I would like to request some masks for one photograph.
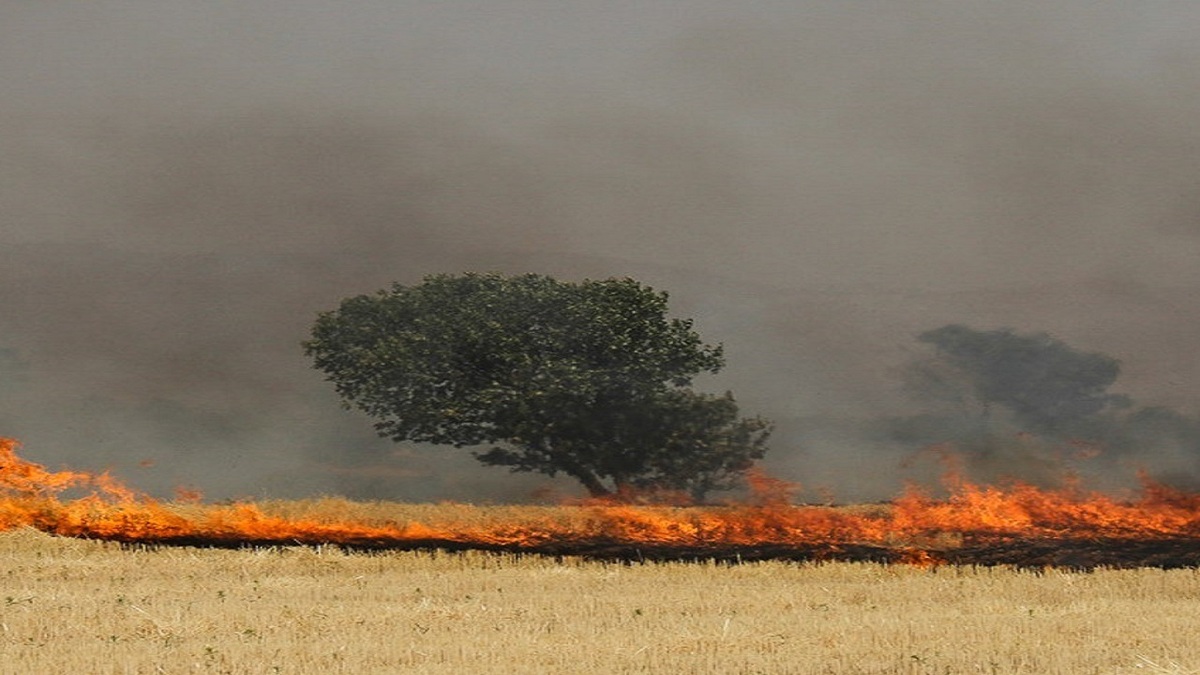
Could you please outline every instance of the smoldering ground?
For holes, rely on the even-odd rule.
[[[744,411],[779,421],[767,467],[782,476],[851,500],[889,496],[899,485],[901,452],[862,430],[879,417],[915,413],[896,373],[923,352],[914,335],[945,323],[1049,332],[1078,348],[1111,354],[1123,362],[1117,388],[1140,402],[1195,414],[1200,406],[1200,362],[1195,357],[1200,244],[1198,48],[1188,32],[1200,11],[1189,3],[773,3],[619,3],[589,10],[523,2],[342,5],[302,2],[245,5],[9,3],[0,8],[0,210],[2,433],[23,439],[31,456],[53,466],[110,467],[136,487],[167,494],[176,483],[196,486],[212,496],[338,493],[361,497],[519,499],[544,486],[571,491],[572,485],[480,468],[462,451],[397,446],[374,438],[368,420],[342,409],[298,349],[315,314],[348,296],[435,273],[480,270],[546,273],[565,278],[632,276],[665,291],[707,340],[726,343],[728,366],[701,386],[735,391]],[[1196,458],[1185,452],[1127,456],[1113,472],[1148,464],[1178,476],[1197,472]]]

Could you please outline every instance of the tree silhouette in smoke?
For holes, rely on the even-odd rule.
[[[1040,483],[1055,483],[1064,477],[1064,459],[1092,456],[1099,450],[1124,452],[1130,450],[1129,398],[1108,392],[1121,372],[1118,360],[1105,354],[1082,351],[1044,333],[1019,334],[1009,329],[977,330],[955,323],[918,334],[917,340],[933,348],[931,352],[909,364],[903,374],[907,387],[928,408],[921,414],[882,420],[880,429],[888,440],[915,449],[948,443],[961,454],[976,479],[991,480],[1016,477]]]
[[[918,341],[932,345],[937,350],[934,361],[916,365],[912,379],[930,385],[925,390],[951,394],[961,402],[974,401],[985,419],[997,405],[1009,411],[1017,424],[1032,432],[1051,433],[1070,427],[1107,409],[1126,407],[1130,404],[1125,396],[1107,393],[1121,371],[1119,361],[1107,355],[1080,351],[1044,333],[1021,335],[1007,329],[980,331],[961,325],[952,324],[919,334]]]
[[[622,495],[632,490],[683,490],[700,499],[710,490],[730,488],[764,451],[771,424],[760,418],[739,418],[733,395],[715,396],[691,391],[691,378],[702,372],[717,372],[723,365],[722,347],[705,345],[687,320],[667,318],[667,296],[627,278],[569,283],[538,275],[467,274],[430,276],[417,286],[394,285],[390,290],[346,299],[337,310],[320,314],[305,349],[347,403],[377,418],[376,431],[389,438],[458,446],[492,446],[474,453],[479,461],[521,472],[563,473],[579,481],[594,496]]]
[[[881,431],[891,441],[918,448],[948,442],[965,457],[972,469],[1054,483],[1064,475],[1063,459],[1098,455],[1112,459],[1136,456],[1143,467],[1161,458],[1166,468],[1148,472],[1157,480],[1193,488],[1200,465],[1200,419],[1163,406],[1136,406],[1129,397],[1108,391],[1120,374],[1119,360],[1101,353],[1082,351],[1044,333],[1019,334],[1009,329],[981,331],[955,323],[921,333],[916,340],[931,346],[933,352],[910,363],[904,374],[907,387],[931,408],[920,414],[882,420]]]

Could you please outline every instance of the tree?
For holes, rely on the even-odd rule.
[[[1119,361],[1104,354],[1079,351],[1044,333],[1020,335],[1008,329],[980,331],[960,325],[949,325],[920,334],[917,340],[933,345],[936,351],[935,358],[917,365],[910,373],[910,383],[932,395],[966,404],[973,402],[980,407],[982,417],[986,419],[996,405],[1012,413],[1014,421],[1031,431],[1049,433],[1069,429],[1108,409],[1128,406],[1128,398],[1106,392],[1119,376]]]
[[[717,372],[724,364],[721,346],[704,345],[688,320],[667,318],[667,296],[627,278],[570,283],[539,275],[464,274],[431,276],[415,286],[393,285],[390,290],[345,299],[337,310],[320,314],[304,349],[346,402],[376,418],[375,430],[387,438],[465,447],[492,445],[474,452],[479,461],[524,472],[563,473],[579,481],[595,497],[638,489],[685,489],[696,494],[725,487],[763,453],[771,425],[761,418],[739,419],[734,398],[702,395],[689,390],[694,375]]]
[[[1044,333],[1018,334],[1008,329],[981,331],[958,325],[949,325],[919,334],[918,340],[934,347],[929,355],[912,363],[905,373],[908,387],[927,401],[946,403],[916,415],[883,419],[877,428],[887,439],[911,447],[925,447],[948,442],[961,451],[973,472],[1009,477],[1019,473],[1024,480],[1051,483],[1065,476],[1065,463],[1081,459],[1093,460],[1092,469],[1135,456],[1146,470],[1155,472],[1158,478],[1193,486],[1196,482],[1176,463],[1200,458],[1200,419],[1162,406],[1139,407],[1127,396],[1108,392],[1120,374],[1120,362],[1106,354],[1080,351]],[[1151,467],[1164,460],[1157,471]]]

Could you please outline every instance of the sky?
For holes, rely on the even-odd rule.
[[[109,470],[155,495],[183,485],[217,498],[342,494],[361,498],[521,500],[571,483],[479,467],[465,451],[390,443],[374,437],[368,418],[344,409],[299,348],[315,316],[345,298],[442,272],[536,272],[570,280],[630,276],[670,294],[672,309],[727,352],[727,368],[699,386],[733,390],[744,412],[778,420],[767,467],[781,477],[860,499],[886,494],[902,477],[896,457],[854,435],[863,421],[909,409],[897,372],[924,352],[914,335],[948,323],[1048,333],[1078,348],[1111,354],[1123,362],[1117,388],[1144,403],[1200,413],[1200,307],[1200,48],[1193,39],[1200,6],[1190,2],[803,2],[456,2],[0,2],[0,383],[0,434],[21,439],[27,456],[50,466]]]

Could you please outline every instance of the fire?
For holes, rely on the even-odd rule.
[[[466,548],[633,559],[695,558],[750,559],[769,557],[800,559],[860,559],[926,565],[963,562],[1095,565],[1200,565],[1200,494],[1185,493],[1145,480],[1140,496],[1126,501],[1074,487],[1050,491],[1021,483],[1003,487],[977,485],[954,477],[948,497],[936,499],[913,487],[888,504],[842,508],[794,505],[788,484],[757,473],[751,478],[761,497],[744,505],[693,507],[593,503],[542,510],[498,522],[469,517],[441,519],[437,522],[365,522],[325,517],[282,517],[254,503],[204,504],[196,493],[184,491],[176,502],[161,502],[130,490],[108,474],[50,470],[17,456],[18,443],[0,438],[0,531],[29,526],[52,534],[132,543],[225,546],[324,544],[369,548]],[[1138,550],[1145,560],[1128,558],[1130,550]]]

